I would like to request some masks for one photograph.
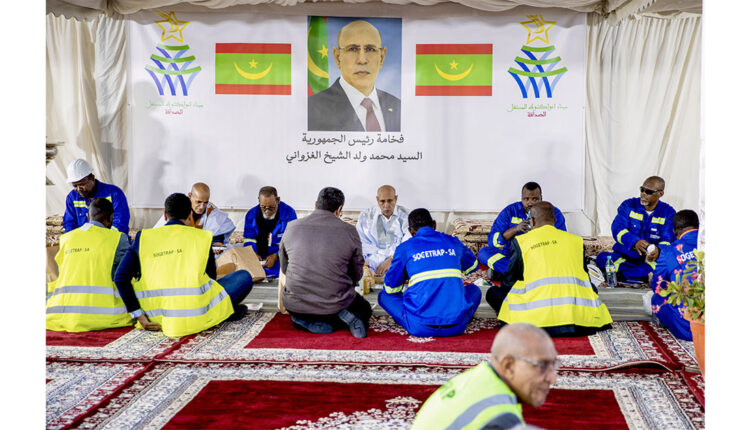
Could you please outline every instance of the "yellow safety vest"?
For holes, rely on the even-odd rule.
[[[567,232],[559,230],[549,224],[532,230],[524,235],[516,236],[522,255],[524,268],[523,273],[524,281],[517,281],[504,300],[497,318],[506,323],[528,322],[539,327],[551,327],[574,324],[585,327],[600,327],[613,322],[606,306],[593,290],[587,274],[583,269],[583,251],[582,238]]]
[[[132,325],[133,321],[126,308],[112,279],[112,270],[115,254],[121,235],[119,231],[107,229],[89,224],[90,228],[83,230],[85,226],[62,235],[60,239],[60,248],[55,258],[59,268],[59,278],[48,285],[52,294],[47,302],[46,313],[46,329],[57,331],[81,332],[127,326]]]
[[[479,429],[496,417],[506,413],[516,415],[523,425],[522,407],[517,401],[516,396],[504,382],[498,376],[487,361],[482,363],[454,377],[432,394],[425,402],[418,412],[410,430],[459,429]]]
[[[154,229],[145,229],[141,232],[138,252],[141,266],[141,278],[133,284],[136,296],[142,309],[151,321],[160,324],[165,335],[172,337],[178,337],[199,332],[211,327],[223,321],[234,312],[230,297],[219,283],[209,278],[205,270],[211,248],[212,233],[182,225],[167,225]]]

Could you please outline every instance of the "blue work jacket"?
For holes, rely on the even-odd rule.
[[[697,251],[698,229],[686,232],[677,240],[668,246],[661,246],[651,282],[652,291],[656,292],[657,286],[664,288],[668,282],[673,281],[679,283],[684,277],[691,285],[693,281],[692,277],[697,271],[697,265],[695,252]],[[656,315],[678,338],[692,340],[689,322],[682,317],[680,310],[683,306],[674,306],[665,302],[666,298],[654,293],[652,297],[652,305],[660,308]]]
[[[650,216],[641,204],[639,198],[626,199],[619,207],[617,214],[612,224],[612,234],[616,242],[613,247],[614,251],[632,260],[644,261],[645,258],[632,248],[637,241],[643,239],[650,243],[661,245],[668,245],[675,240],[673,228],[673,218],[676,211],[668,204],[660,201]]]
[[[402,243],[396,248],[391,265],[384,279],[384,287],[387,294],[403,294],[404,308],[410,320],[417,320],[426,325],[448,325],[453,324],[465,317],[465,311],[473,306],[465,297],[465,288],[461,274],[467,274],[477,269],[478,263],[472,251],[456,238],[436,231],[429,227],[422,227],[413,237]],[[403,284],[408,280],[408,286]]]
[[[507,256],[508,254],[503,251],[507,241],[503,239],[502,235],[506,230],[519,224],[528,218],[526,212],[524,211],[522,202],[518,201],[507,206],[502,210],[496,218],[488,235],[488,246],[496,248],[500,252]],[[555,226],[558,230],[566,231],[565,219],[561,211],[557,208],[553,206],[556,219]]]
[[[70,191],[66,198],[66,208],[63,220],[63,225],[67,233],[82,226],[87,222],[88,207],[92,200],[98,198],[105,198],[113,203],[114,215],[112,226],[128,236],[130,215],[127,200],[125,195],[119,187],[96,180],[96,190],[94,195],[91,199],[87,199],[80,195],[75,189]]]
[[[279,219],[272,232],[272,237],[268,244],[268,254],[260,257],[264,257],[278,252],[280,242],[289,222],[293,221],[297,219],[297,215],[294,209],[290,206],[281,201],[278,208],[279,215]],[[258,253],[257,241],[258,233],[257,216],[260,209],[258,204],[248,211],[245,217],[244,232],[243,231],[244,242],[244,246],[252,246],[254,252]]]

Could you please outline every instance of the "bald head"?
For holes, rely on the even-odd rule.
[[[664,179],[658,176],[650,176],[644,181],[644,185],[649,185],[653,187],[652,189],[659,190],[663,191],[665,187],[665,183]]]
[[[383,185],[377,189],[376,200],[383,216],[389,219],[393,214],[395,210],[398,196],[397,195],[394,187],[390,185]]]
[[[199,215],[201,215],[205,213],[208,203],[210,199],[210,189],[207,184],[200,182],[193,184],[193,185],[188,195],[190,199],[193,212]]]
[[[342,39],[346,39],[349,37],[355,37],[361,33],[366,33],[371,35],[377,39],[377,46],[382,46],[382,40],[379,30],[367,21],[361,20],[357,20],[351,22],[340,29],[337,38],[337,44],[342,47]]]
[[[495,337],[491,349],[491,357],[500,359],[507,355],[525,355],[530,345],[540,343],[549,343],[553,345],[550,336],[542,329],[529,323],[516,323],[503,326],[498,332]]]
[[[545,331],[533,325],[526,323],[516,323],[507,325],[500,329],[493,342],[491,349],[491,365],[500,377],[516,395],[521,402],[535,406],[539,406],[543,404],[552,385],[556,382],[557,358],[557,352],[551,339]]]
[[[531,208],[529,216],[532,220],[532,228],[536,228],[540,227],[544,225],[554,225],[556,221],[554,210],[554,206],[550,203],[545,201],[542,201],[535,204]]]

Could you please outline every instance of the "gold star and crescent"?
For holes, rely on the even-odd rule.
[[[269,73],[271,69],[273,64],[271,63],[264,71],[256,73],[251,73],[244,70],[238,66],[235,61],[234,65],[237,72],[243,77],[249,80],[256,80],[260,79],[264,77]],[[253,59],[248,63],[250,66],[250,68],[257,68],[257,62]]]
[[[320,68],[314,61],[310,55],[310,49],[308,49],[307,55],[308,69],[312,74],[321,78],[329,79],[329,75],[328,72]],[[328,57],[327,48],[324,43],[320,50],[314,51],[321,54],[321,58]],[[309,38],[311,27],[308,27],[307,37]]]
[[[189,23],[188,21],[181,21],[177,19],[174,11],[167,13],[160,11],[155,11],[164,19],[159,21],[154,22],[161,28],[162,32],[161,40],[165,43],[168,39],[172,38],[184,44],[182,32]]]
[[[527,43],[528,44],[538,39],[545,43],[549,43],[549,35],[548,33],[551,28],[557,22],[551,21],[547,21],[540,15],[528,15],[529,21],[520,22],[522,26],[528,30]]]
[[[472,63],[468,68],[468,69],[463,72],[454,74],[447,73],[443,71],[439,68],[437,64],[434,64],[436,70],[439,75],[443,78],[450,81],[457,81],[463,79],[468,76],[471,72],[474,64]],[[459,64],[454,59],[448,64],[451,70],[457,70]]]

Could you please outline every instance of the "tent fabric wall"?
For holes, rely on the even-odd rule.
[[[700,134],[700,104],[701,18],[667,19],[650,18],[628,19],[615,26],[597,15],[589,15],[588,35],[587,110],[586,114],[587,160],[591,175],[586,182],[594,188],[585,194],[596,201],[587,201],[586,207],[594,210],[590,215],[597,223],[599,231],[608,233],[619,203],[626,198],[636,196],[643,179],[651,175],[660,175],[666,180],[665,200],[677,209],[691,208],[697,211],[699,206]]]
[[[584,212],[565,214],[569,230],[579,234],[610,234],[610,224],[622,199],[637,195],[637,188],[648,175],[662,175],[667,182],[665,199],[678,209],[699,207],[701,17],[697,16],[677,19],[646,17],[627,19],[616,26],[597,14],[588,14],[587,48],[586,171]],[[56,185],[47,187],[47,214],[62,213],[69,185],[65,183],[65,168],[72,159],[82,157],[91,161],[99,178],[117,184],[127,191],[126,110],[124,54],[125,41],[124,20],[120,14],[101,15],[88,22],[47,14],[47,138],[49,142],[64,141],[57,157],[48,167],[48,176]],[[133,227],[150,227],[159,215],[157,210],[133,209]],[[458,212],[435,214],[443,226],[456,216],[491,219],[498,213],[467,214]],[[236,211],[229,214],[240,229],[243,212]]]

